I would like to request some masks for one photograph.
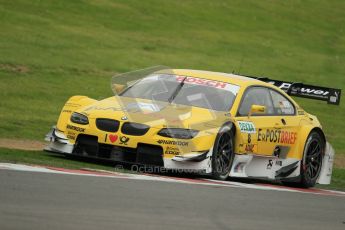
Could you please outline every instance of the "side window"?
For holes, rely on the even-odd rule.
[[[238,112],[239,116],[247,116],[249,112],[252,105],[259,105],[266,106],[266,114],[264,115],[272,115],[274,114],[274,110],[272,101],[270,93],[268,89],[263,87],[253,87],[248,89],[244,96]]]
[[[281,115],[294,115],[295,113],[295,109],[292,103],[284,96],[278,92],[274,91],[275,90],[270,90],[270,92],[272,96],[273,103],[276,114]]]

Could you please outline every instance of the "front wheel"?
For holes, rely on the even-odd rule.
[[[216,138],[213,150],[212,159],[212,175],[214,179],[221,180],[226,180],[230,173],[234,157],[234,136],[232,131],[230,127],[229,126],[225,126],[220,129],[220,130]]]

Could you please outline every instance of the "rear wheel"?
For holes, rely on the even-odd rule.
[[[321,136],[318,132],[311,132],[309,136],[305,145],[304,154],[301,166],[301,180],[300,185],[303,187],[312,187],[315,185],[320,173],[325,149],[325,142]]]
[[[293,182],[283,181],[284,184],[289,186],[296,187],[300,187],[307,188],[315,186],[317,180],[319,176],[321,170],[322,164],[325,148],[325,141],[318,132],[313,131],[309,135],[305,145],[303,157],[301,164],[300,178],[298,182]]]
[[[234,153],[233,132],[232,132],[230,127],[229,126],[225,126],[223,127],[222,127],[216,138],[215,143],[213,150],[212,161],[212,175],[214,179],[221,180],[226,180],[229,175],[234,157]]]

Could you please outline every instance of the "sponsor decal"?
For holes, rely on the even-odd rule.
[[[179,83],[180,82],[184,81],[184,83],[195,85],[202,85],[216,88],[221,89],[227,90],[235,93],[236,95],[239,89],[239,86],[233,85],[228,83],[216,81],[208,79],[197,78],[193,77],[177,76],[176,75],[176,79]]]
[[[260,141],[267,142],[271,142],[283,144],[293,144],[296,142],[297,136],[297,132],[293,132],[281,130],[277,129],[277,130],[266,129],[268,130],[259,129],[258,132],[258,136],[257,140]]]
[[[304,115],[306,113],[302,110],[299,110],[298,113],[298,115]]]
[[[234,168],[234,172],[238,172],[237,173],[243,172],[243,171],[245,164],[244,162],[241,162],[237,164]]]
[[[71,132],[68,132],[67,134],[67,138],[72,140],[76,140],[76,134]]]
[[[340,97],[341,91],[342,90],[330,89],[330,93],[331,95],[329,97],[329,103],[338,105],[340,101]]]
[[[111,143],[113,143],[117,141],[118,137],[116,134],[109,134],[109,139]]]
[[[309,95],[311,94],[325,96],[329,95],[329,90],[323,87],[311,86],[313,87],[299,87],[293,86],[293,83],[279,81],[275,81],[273,80],[269,82],[268,83],[276,85],[276,86],[285,91],[287,91],[291,88],[292,93],[299,93],[302,95]]]
[[[168,146],[165,151],[165,154],[178,155],[180,154],[180,152],[178,148],[176,147],[174,147]]]
[[[245,149],[246,152],[251,152],[249,153],[255,152],[255,146],[257,145],[253,144],[246,144]]]
[[[277,162],[276,160],[276,165],[281,166],[282,166],[282,162],[283,161],[279,160]]]
[[[125,136],[122,136],[118,139],[120,140],[120,144],[127,145],[127,144],[130,139],[129,138]]]
[[[79,132],[84,132],[85,130],[85,128],[81,128],[76,126],[71,125],[67,125],[66,128],[72,130]]]
[[[289,94],[289,95],[298,96],[320,100],[326,101],[330,104],[333,104],[338,105],[340,102],[340,98],[341,90],[339,89],[328,88],[319,86],[307,85],[299,83],[286,82],[277,80],[267,79],[262,80],[278,87]]]
[[[73,107],[80,107],[81,105],[76,103],[68,102],[64,105],[66,106]]]
[[[108,110],[115,111],[125,111],[125,109],[118,107],[105,107],[95,106],[91,106],[87,108],[83,111],[86,112],[87,112],[91,110],[100,110],[104,111]]]
[[[72,111],[70,110],[63,110],[62,112],[68,113],[72,113]]]
[[[313,94],[317,95],[321,95],[325,96],[329,94],[329,91],[316,89],[306,88],[302,88],[304,87],[300,88],[296,87],[295,89],[293,86],[292,91],[296,91],[296,92],[300,91],[302,95],[305,94],[303,95]]]
[[[240,127],[240,131],[243,133],[256,133],[256,130],[254,125],[253,122],[242,121],[238,121],[239,127]]]
[[[157,143],[160,144],[176,145],[181,146],[188,146],[189,142],[181,141],[165,140],[158,140]]]
[[[271,169],[273,165],[273,160],[269,160],[269,161],[266,168],[269,169]]]

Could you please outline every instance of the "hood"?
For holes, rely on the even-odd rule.
[[[150,127],[161,128],[165,127],[176,128],[188,128],[192,129],[203,130],[220,126],[226,122],[231,120],[228,113],[215,111],[197,107],[182,105],[178,105],[165,102],[155,101],[144,99],[132,98],[117,96],[109,98],[97,102],[91,105],[79,109],[75,111],[84,114],[91,119],[102,118],[114,119],[125,122],[134,122],[149,125]]]

